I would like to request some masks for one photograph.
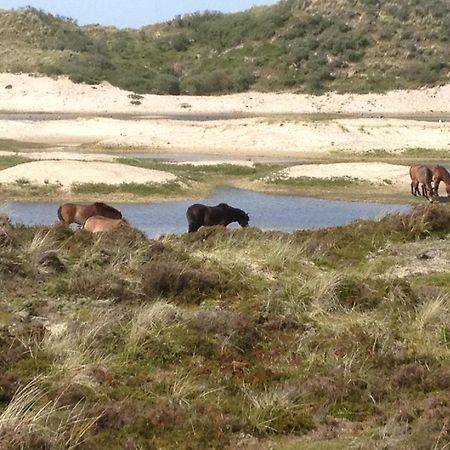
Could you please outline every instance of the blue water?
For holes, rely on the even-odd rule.
[[[311,229],[346,224],[358,218],[379,218],[390,212],[407,212],[410,207],[406,205],[339,201],[283,195],[271,195],[236,189],[222,189],[215,192],[211,197],[204,199],[159,203],[111,203],[111,205],[119,209],[123,215],[132,225],[146,233],[150,237],[157,237],[163,234],[175,233],[179,234],[187,231],[186,210],[192,203],[202,203],[213,205],[224,202],[244,210],[250,215],[250,225],[266,230],[279,230],[290,231],[298,229]],[[8,203],[1,207],[9,216],[13,223],[29,225],[47,225],[57,222],[57,210],[60,203]],[[239,225],[233,224],[229,227],[238,227]]]

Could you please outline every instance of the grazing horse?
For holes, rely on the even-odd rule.
[[[87,219],[82,227],[83,229],[92,233],[113,231],[129,226],[128,222],[124,219],[114,219],[102,216],[96,215],[97,216],[92,216]]]
[[[232,222],[238,222],[243,227],[248,226],[249,218],[248,214],[240,209],[232,207],[225,203],[221,203],[216,206],[208,206],[201,204],[192,204],[187,210],[186,215],[188,222],[188,232],[195,232],[202,226],[206,226],[221,225],[225,227]]]
[[[114,219],[121,219],[122,215],[120,211],[102,202],[98,202],[88,205],[83,205],[71,203],[66,203],[60,206],[57,213],[59,220],[68,224],[75,223],[83,225],[88,218],[95,215],[102,216]]]
[[[415,195],[420,195],[419,184],[421,184],[422,190],[422,195],[426,197],[431,203],[433,200],[432,173],[431,169],[423,165],[414,165],[416,166],[411,166],[409,171],[411,179],[411,194],[417,196]]]
[[[446,188],[447,196],[450,196],[450,175],[446,168],[443,167],[438,165],[432,168],[432,176],[434,188],[434,193],[437,197],[438,193],[438,190],[440,182],[443,181],[445,184]]]

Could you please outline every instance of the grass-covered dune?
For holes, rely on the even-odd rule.
[[[39,73],[49,75],[67,75],[75,82],[97,83],[106,80],[119,87],[141,93],[208,95],[214,93],[243,92],[249,90],[267,91],[288,90],[316,93],[325,91],[354,92],[384,91],[399,88],[414,88],[448,82],[450,9],[448,0],[380,0],[314,0],[284,0],[272,6],[258,7],[231,15],[212,11],[176,17],[171,21],[135,29],[120,29],[98,25],[78,26],[73,19],[55,16],[36,9],[0,10],[0,71]]]
[[[264,232],[254,228],[238,229],[205,228],[196,233],[150,240],[134,229],[122,234],[93,235],[63,227],[12,227],[4,217],[0,230],[0,449],[32,449],[281,448],[332,449],[359,448],[444,448],[449,445],[448,422],[450,411],[450,287],[449,258],[450,208],[428,204],[405,215],[390,215],[378,221],[358,221],[343,227],[290,233]]]

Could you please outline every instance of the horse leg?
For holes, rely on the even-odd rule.
[[[434,182],[434,192],[436,196],[438,196],[438,192],[440,181],[441,180],[438,180]]]
[[[188,227],[188,231],[189,233],[196,232],[201,226],[201,225],[195,222],[189,222]]]
[[[423,182],[421,185],[422,192],[422,196],[427,197],[426,187]]]
[[[413,180],[411,183],[411,195],[416,195],[415,192],[415,188]]]

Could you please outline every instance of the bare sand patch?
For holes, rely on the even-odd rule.
[[[414,275],[420,275],[443,272],[447,272],[450,261],[450,242],[445,239],[435,241],[425,240],[418,242],[413,242],[397,244],[392,244],[385,248],[380,250],[371,258],[373,262],[377,263],[380,259],[385,259],[386,263],[389,268],[389,276],[393,278],[402,278]]]
[[[0,151],[0,156],[20,156],[35,160],[64,160],[87,161],[107,161],[112,162],[120,157],[109,154],[93,153],[83,153],[64,151],[45,151],[41,152],[21,151]]]
[[[25,163],[0,171],[0,183],[13,183],[18,181],[25,180],[33,184],[60,184],[63,188],[68,188],[75,183],[101,183],[110,184],[133,183],[145,184],[146,183],[163,183],[175,180],[176,176],[167,172],[136,167],[116,163],[73,161],[61,160],[63,161],[35,161]]]
[[[410,183],[409,170],[409,166],[384,163],[369,162],[367,163],[345,163],[323,164],[309,164],[293,166],[282,170],[278,173],[284,178],[292,178],[307,177],[325,179],[348,177],[371,182],[377,184],[399,184],[403,185]]]

